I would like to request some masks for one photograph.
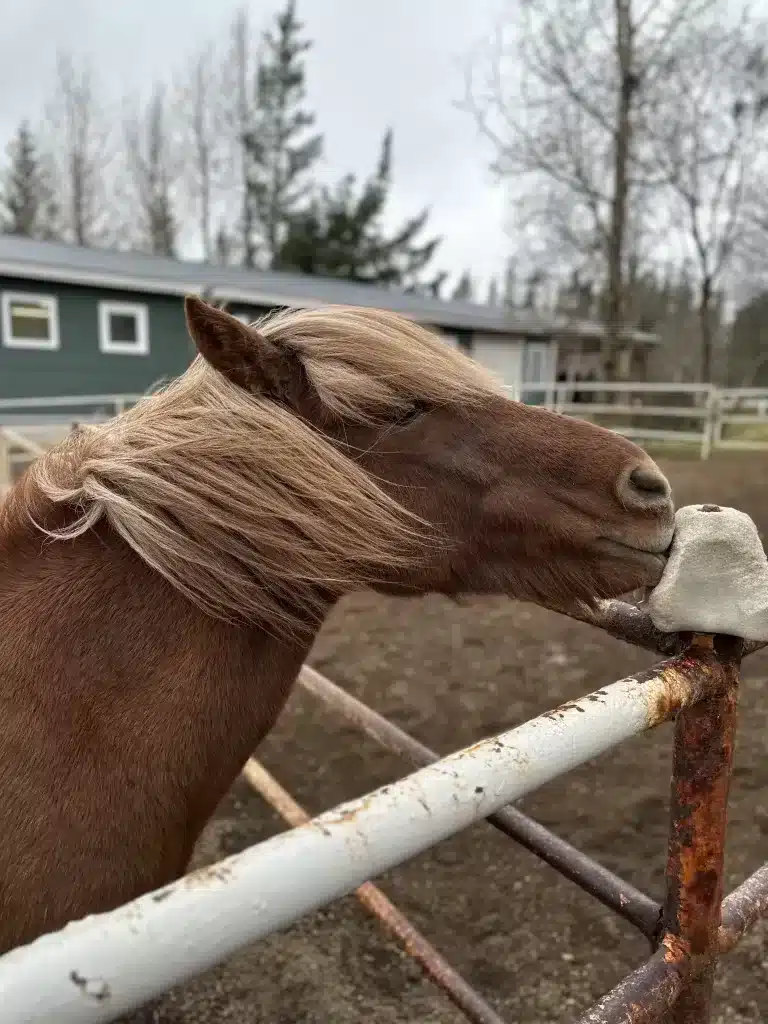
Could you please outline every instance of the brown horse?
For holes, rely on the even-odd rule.
[[[430,333],[399,316],[381,311],[331,307],[278,313],[252,328],[197,299],[187,299],[187,322],[200,354],[181,378],[108,424],[83,427],[37,461],[9,493],[0,513],[0,946],[4,951],[79,917],[114,907],[183,874],[199,833],[250,754],[274,724],[323,618],[341,595],[361,586],[399,594],[498,594],[557,606],[616,595],[658,582],[672,533],[673,511],[668,483],[642,450],[607,430],[510,401],[482,369]]]

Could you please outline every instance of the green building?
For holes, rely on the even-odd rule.
[[[546,387],[564,367],[571,373],[600,349],[600,325],[526,317],[503,309],[460,301],[446,301],[348,281],[183,262],[140,254],[85,248],[0,234],[0,424],[54,418],[59,421],[111,414],[121,403],[184,371],[193,354],[183,317],[183,296],[194,292],[225,303],[231,312],[249,322],[272,308],[337,303],[386,308],[399,312],[441,332],[447,343],[459,346],[504,379],[511,392],[529,401],[543,401]],[[627,342],[628,367],[642,362],[655,337],[637,334]]]

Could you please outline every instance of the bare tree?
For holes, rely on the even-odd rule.
[[[690,33],[688,44],[675,69],[677,95],[657,129],[655,158],[668,180],[672,221],[681,229],[697,284],[701,380],[712,381],[715,368],[716,329],[720,319],[720,295],[756,222],[748,199],[757,191],[768,137],[768,62],[765,49],[766,27],[745,16],[731,27],[718,21]]]
[[[508,15],[497,28],[492,43],[482,49],[469,64],[464,105],[496,148],[495,171],[517,188],[514,205],[518,229],[534,229],[537,239],[548,246],[548,266],[560,255],[562,272],[575,268],[596,278],[603,295],[606,336],[603,353],[604,373],[609,376],[625,318],[626,288],[630,264],[630,239],[637,233],[643,192],[665,185],[645,141],[663,112],[660,98],[664,89],[675,88],[671,80],[676,58],[686,39],[689,26],[706,13],[717,0],[511,0]]]
[[[192,58],[186,71],[177,85],[170,106],[170,120],[179,136],[179,149],[184,155],[180,184],[184,194],[185,206],[196,223],[203,257],[207,261],[214,257],[213,225],[217,208],[221,201],[222,182],[221,177],[224,165],[222,119],[225,101],[217,52],[213,46],[208,46]]]
[[[176,154],[176,140],[170,136],[165,93],[163,87],[157,87],[145,108],[128,115],[124,126],[127,167],[133,187],[133,196],[139,216],[139,245],[146,251],[160,255],[175,256],[177,223],[174,208],[174,189],[179,173],[179,161]]]
[[[238,228],[243,264],[247,267],[254,267],[256,257],[255,236],[255,211],[249,197],[249,165],[250,161],[248,141],[254,133],[254,107],[256,99],[256,83],[251,51],[251,36],[247,13],[242,8],[236,15],[231,28],[231,67],[234,78],[233,103],[230,119],[232,134],[231,139],[235,155],[233,165],[239,173],[238,182],[239,207]]]
[[[86,62],[77,63],[71,56],[62,53],[58,60],[56,93],[48,108],[47,131],[61,205],[63,228],[66,236],[79,245],[106,244],[111,238],[111,213],[106,197],[106,183],[113,160],[112,135],[90,64]]]

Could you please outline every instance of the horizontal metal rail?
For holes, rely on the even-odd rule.
[[[600,381],[522,381],[506,386],[506,392],[515,400],[532,400],[535,395],[544,397],[544,405],[573,416],[592,419],[610,418],[605,425],[614,432],[641,441],[698,445],[701,459],[708,458],[712,450],[762,450],[768,447],[768,439],[731,437],[723,437],[724,428],[742,426],[768,427],[768,391],[764,389],[720,389],[710,384],[665,382],[657,383],[633,381],[608,382]],[[0,399],[0,423],[31,429],[40,423],[28,422],[36,413],[42,421],[53,422],[75,418],[99,421],[121,413],[144,396],[136,394],[94,395],[8,398]],[[666,406],[652,399],[654,395],[673,395],[687,396],[690,405],[681,397],[680,404]],[[658,424],[643,426],[643,419],[663,418],[671,421],[666,429]],[[686,430],[674,429],[676,420],[683,426],[686,419],[697,422]],[[577,402],[573,397],[582,394],[587,401]],[[617,401],[606,400],[605,396],[614,396]],[[147,392],[157,389],[155,384]]]
[[[209,968],[255,940],[279,930],[456,833],[630,737],[673,717],[680,710],[709,693],[720,667],[706,654],[694,660],[683,655],[637,676],[632,676],[557,708],[499,736],[486,739],[365,796],[336,807],[303,826],[277,836],[112,911],[72,923],[0,957],[0,980],[4,1024],[86,1024],[111,1020]]]
[[[575,1024],[656,1024],[675,1003],[691,974],[692,964],[678,954],[671,943],[662,945],[653,956],[625,978],[582,1016]],[[768,866],[766,864],[724,899],[721,912],[722,922],[718,934],[718,953],[729,953],[759,918],[768,916]]]
[[[487,821],[636,927],[650,939],[656,932],[661,918],[661,905],[513,806],[507,806],[488,817]],[[382,746],[407,760],[415,767],[421,767],[438,761],[438,755],[353,696],[310,667],[305,666],[298,677],[300,685],[348,721],[356,725]]]
[[[401,940],[442,987],[479,1022],[500,1024],[500,1019],[368,880],[485,817],[661,944],[655,955],[580,1018],[580,1024],[636,1024],[664,1019],[670,1024],[703,1024],[707,1019],[717,955],[732,948],[759,916],[768,913],[768,864],[721,903],[720,886],[739,658],[762,646],[733,639],[660,634],[642,610],[613,600],[574,615],[640,647],[676,653],[671,660],[555,709],[519,727],[437,761],[431,751],[307,666],[301,671],[300,683],[389,749],[424,767],[406,778],[305,822],[305,812],[261,769],[261,789],[297,827],[111,912],[82,920],[0,957],[0,987],[7,1024],[112,1020],[221,961],[235,951],[357,888],[359,897]],[[659,905],[532,820],[506,804],[637,733],[676,717],[671,836],[667,872],[667,895],[661,919]]]
[[[504,1024],[503,1020],[493,1009],[461,976],[413,925],[382,891],[370,882],[366,882],[354,892],[361,904],[381,922],[385,929],[391,933],[431,979],[473,1024]],[[310,816],[255,758],[250,758],[241,772],[247,782],[294,828],[310,822]]]

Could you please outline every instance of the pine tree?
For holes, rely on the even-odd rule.
[[[436,295],[446,275],[441,273],[424,280],[423,274],[434,255],[440,240],[436,237],[420,243],[418,239],[426,225],[429,213],[428,209],[408,220],[392,234],[387,234],[381,223],[391,188],[392,134],[389,130],[384,136],[377,168],[358,191],[355,175],[347,175],[333,188],[322,187],[303,211],[291,219],[288,234],[274,265],[282,269],[400,287]]]
[[[273,267],[287,232],[288,224],[306,202],[311,188],[306,174],[322,152],[322,134],[308,134],[316,118],[303,108],[306,94],[304,56],[312,44],[302,38],[303,25],[296,17],[295,0],[288,0],[285,8],[277,15],[275,29],[264,34],[264,47],[257,73],[254,126],[243,139],[247,177],[245,184],[248,219],[253,226],[253,236],[246,240],[244,263],[251,268],[259,262],[268,267]]]
[[[57,210],[48,170],[39,154],[36,140],[28,122],[23,121],[7,148],[9,164],[5,171],[0,189],[0,226],[3,232],[38,238],[48,239],[56,237]]]

